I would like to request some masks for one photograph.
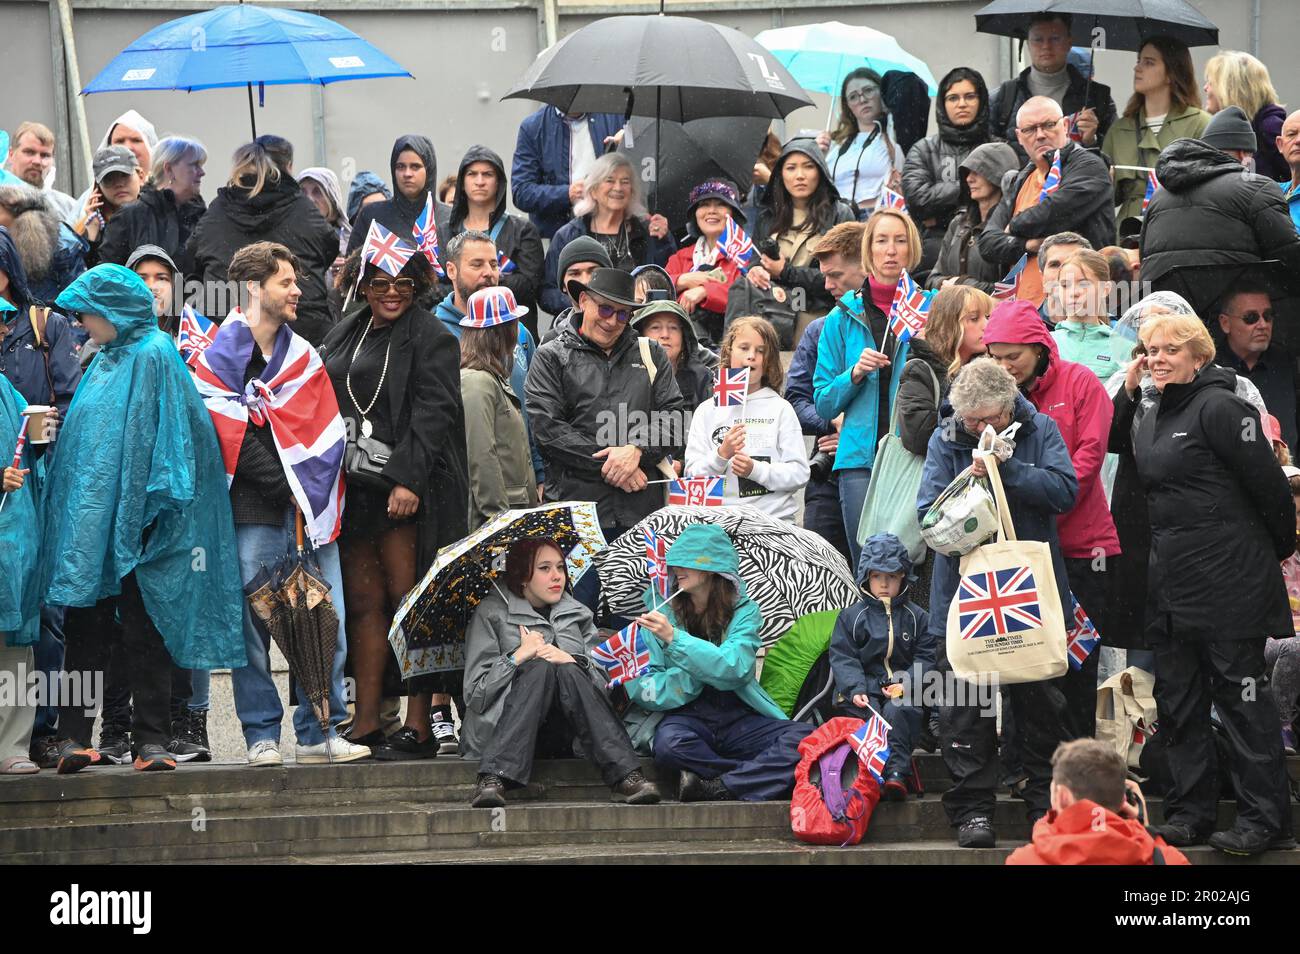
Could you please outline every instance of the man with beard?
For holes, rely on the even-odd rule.
[[[31,296],[37,302],[52,303],[62,290],[86,269],[84,258],[86,246],[82,238],[60,221],[58,213],[49,205],[41,192],[26,185],[0,186],[0,226],[8,227],[25,270]]]
[[[42,192],[49,206],[61,220],[68,220],[75,207],[75,201],[70,195],[47,187],[46,178],[54,164],[55,137],[52,131],[41,123],[29,121],[20,124],[14,135],[7,159],[6,166],[13,175]]]

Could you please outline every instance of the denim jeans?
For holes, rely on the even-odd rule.
[[[262,740],[279,741],[283,707],[270,670],[269,643],[254,626],[250,610],[246,600],[243,607],[243,629],[248,666],[232,670],[232,685],[235,708],[241,722],[245,742],[250,747]],[[247,585],[265,563],[268,568],[294,549],[293,521],[290,515],[282,528],[260,525],[237,525],[236,530],[242,581]],[[344,597],[337,543],[317,549],[316,556],[324,580],[331,586],[330,594],[339,618],[338,646],[334,655],[330,697],[330,731],[348,715],[343,692],[343,673],[346,650]],[[293,719],[298,744],[305,746],[323,743],[324,736],[311,705],[307,703],[299,686],[299,696]]]
[[[861,549],[857,541],[858,530],[863,506],[871,476],[871,468],[846,468],[836,472],[839,480],[839,491],[845,531],[851,556],[851,570],[856,578]]]
[[[42,605],[40,609],[40,639],[34,650],[34,667],[46,674],[47,679],[56,680],[63,667],[64,655],[64,640],[63,625],[65,612],[63,607]],[[36,707],[32,738],[41,738],[57,735],[57,707],[50,705]]]
[[[210,672],[206,670],[190,670],[192,692],[188,702],[188,708],[192,710],[207,711],[210,706]]]

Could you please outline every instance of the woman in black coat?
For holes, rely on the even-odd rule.
[[[1295,512],[1287,481],[1277,464],[1255,408],[1235,395],[1235,374],[1211,364],[1215,344],[1196,316],[1156,315],[1141,325],[1140,334],[1146,353],[1133,361],[1115,401],[1114,436],[1124,441],[1138,407],[1142,374],[1148,370],[1158,392],[1154,407],[1143,415],[1130,442],[1147,503],[1151,531],[1146,632],[1155,654],[1155,694],[1171,781],[1161,835],[1176,848],[1204,842],[1231,854],[1255,854],[1271,848],[1293,847],[1287,778],[1264,656],[1266,637],[1292,634],[1292,621],[1279,561],[1295,551]],[[1237,821],[1231,830],[1214,833],[1219,788],[1211,716],[1212,704],[1233,748],[1232,772],[1238,797]]]
[[[301,291],[294,331],[314,345],[320,344],[333,322],[327,298],[327,271],[338,256],[338,232],[327,223],[292,175],[293,146],[281,137],[264,135],[235,151],[229,183],[221,189],[189,239],[187,251],[194,275],[205,284],[201,311],[218,321],[238,302],[228,300],[228,266],[236,251],[255,242],[270,241],[285,245],[299,261],[297,280]]]
[[[440,741],[431,734],[429,714],[432,692],[460,693],[461,671],[411,681],[405,726],[386,742],[380,727],[383,674],[390,655],[387,634],[399,603],[429,568],[438,549],[464,537],[468,531],[468,470],[457,339],[435,317],[415,303],[432,282],[432,270],[425,256],[413,255],[395,279],[366,263],[358,292],[365,305],[355,309],[329,332],[320,350],[334,387],[349,435],[383,445],[372,450],[389,456],[378,475],[360,477],[355,466],[347,466],[347,499],[339,541],[356,688],[356,712],[350,736],[352,741],[374,747],[378,759],[426,758],[438,755]],[[354,254],[346,262],[339,282],[350,289],[356,283],[361,256]]]
[[[190,270],[184,256],[190,236],[206,211],[200,188],[208,155],[203,145],[196,140],[173,136],[161,140],[153,150],[148,180],[140,190],[137,200],[119,209],[105,226],[97,251],[98,262],[124,265],[133,251],[143,245],[152,245],[162,248],[186,273]]]

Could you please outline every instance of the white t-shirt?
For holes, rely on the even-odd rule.
[[[851,202],[856,201],[861,208],[873,209],[891,172],[896,169],[901,173],[904,160],[901,148],[893,143],[893,162],[890,161],[889,149],[883,132],[877,135],[871,145],[863,148],[871,133],[860,132],[841,152],[839,145],[833,143],[827,158],[832,171],[832,177],[842,199]],[[855,189],[855,170],[858,175]]]
[[[564,120],[568,123],[570,134],[570,155],[569,159],[570,183],[582,181],[590,165],[596,157],[590,134],[588,117],[584,115],[577,119],[571,119],[566,116]]]
[[[1162,114],[1157,116],[1147,116],[1145,120],[1145,125],[1152,130],[1153,134],[1158,135],[1167,118],[1167,114]]]

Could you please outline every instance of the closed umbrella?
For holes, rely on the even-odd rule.
[[[600,577],[603,601],[611,613],[634,615],[643,611],[642,598],[647,586],[644,531],[650,529],[671,544],[688,525],[705,522],[718,524],[726,531],[738,553],[740,574],[762,614],[761,636],[764,647],[773,645],[799,618],[814,611],[845,608],[860,599],[860,592],[844,557],[819,535],[746,506],[710,507],[671,506],[655,511],[596,555],[595,565]]]
[[[143,35],[121,52],[81,91],[85,94],[114,91],[191,90],[246,86],[254,139],[256,135],[252,88],[256,84],[262,97],[266,85],[312,84],[385,77],[411,77],[410,73],[375,47],[331,19],[290,9],[238,3],[168,21]]]

